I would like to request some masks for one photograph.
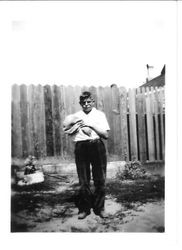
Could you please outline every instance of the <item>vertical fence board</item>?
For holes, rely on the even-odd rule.
[[[43,97],[43,93],[42,86],[40,85],[38,85],[34,87],[33,98],[33,127],[34,145],[34,153],[37,158],[41,158],[41,157],[45,156],[45,137],[44,120],[45,122],[44,115],[44,111],[42,107]]]
[[[13,85],[12,88],[12,107],[11,112],[12,118],[12,153],[11,151],[12,157],[18,157],[18,158],[22,157],[22,137],[21,126],[21,122],[20,103],[20,89],[18,85]]]
[[[66,116],[66,112],[65,99],[65,88],[62,84],[59,88],[59,95],[60,97],[59,102],[60,118],[60,131],[61,137],[60,135],[61,139],[61,155],[64,159],[66,157],[67,149],[67,138],[63,130],[63,122]]]
[[[108,142],[109,150],[110,154],[115,154],[114,145],[114,130],[113,113],[112,108],[113,110],[112,100],[111,87],[110,90],[110,110],[109,121],[110,131],[109,136],[110,134],[109,139],[109,144]],[[98,96],[98,105],[102,103],[101,102]]]
[[[153,129],[154,145],[154,158],[156,161],[157,157],[157,130],[156,132],[157,123],[155,117],[155,105],[156,107],[155,102],[156,102],[155,95],[155,90],[152,86],[151,88],[151,107],[152,113],[153,125]]]
[[[112,152],[110,153],[114,154],[114,150],[113,145],[114,144],[113,137],[112,118],[112,114],[109,116],[107,116],[107,111],[105,111],[109,108],[110,112],[112,109],[111,95],[108,95],[108,89],[110,92],[110,88],[106,88],[99,86],[97,89],[96,93],[97,95],[97,100],[96,107],[99,111],[100,110],[105,113],[108,119],[108,121],[110,128],[110,134],[109,138],[110,138],[108,142],[106,141],[104,141],[106,148],[106,150]]]
[[[81,108],[79,101],[80,101],[79,98],[81,94],[81,87],[79,86],[75,86],[74,93],[75,91],[75,110],[76,112],[80,110]]]
[[[73,88],[72,86],[69,86],[65,87],[65,107],[66,115],[68,115],[74,113],[73,100],[74,93]],[[72,138],[70,136],[66,135],[66,150],[69,155],[73,156],[73,145]]]
[[[35,113],[36,109],[36,86],[33,85],[32,88],[29,89],[30,93],[30,98],[31,102],[30,105],[30,119],[31,119],[29,123],[30,125],[30,135],[32,135],[31,141],[33,150],[33,155],[38,156],[38,149],[37,151],[38,145],[38,140],[36,121],[37,117],[36,119],[36,111]]]
[[[28,97],[27,95],[28,101],[28,120],[29,132],[28,137],[29,135],[29,154],[31,155],[35,155],[34,152],[34,117],[33,119],[34,115],[34,90],[35,86],[33,85],[29,85],[28,88]]]
[[[121,87],[119,90],[120,102],[119,113],[120,111],[120,117],[121,123],[120,121],[121,127],[121,141],[120,145],[121,149],[121,160],[125,160],[128,161],[129,159],[128,139],[127,126],[127,93],[125,88]]]
[[[40,131],[40,105],[39,107],[40,94],[37,86],[34,86],[33,99],[33,122],[34,128],[33,132],[34,146],[34,154],[36,158],[39,158],[41,154],[40,151],[39,135]]]
[[[53,122],[53,128],[54,146],[54,151],[57,156],[61,154],[61,142],[60,123],[60,113],[59,104],[60,98],[59,91],[59,87],[55,85],[53,85],[52,90],[52,104]]]
[[[53,156],[54,154],[53,136],[53,132],[52,115],[52,96],[51,89],[49,85],[45,85],[47,86],[44,86],[44,92],[45,110],[45,118],[46,136],[46,142],[47,156]]]
[[[111,98],[110,87],[105,87],[103,90],[103,96],[104,112],[105,114],[108,122],[110,127],[110,125],[112,120],[112,105]],[[110,140],[104,140],[105,145],[107,153],[108,154],[110,150],[111,146],[110,144]],[[109,134],[110,136],[110,131]]]
[[[44,90],[43,86],[39,86],[40,90],[40,104],[41,120],[41,131],[40,135],[41,149],[41,156],[45,157],[46,155],[47,150],[46,145],[46,132],[45,115],[45,109],[44,94]]]
[[[97,90],[97,107],[96,105],[97,109],[98,109],[102,111],[104,111],[104,107],[103,94],[103,90],[104,92],[103,87],[99,86]]]
[[[73,114],[76,112],[77,99],[76,97],[75,88],[71,86],[69,86],[68,89],[70,100],[71,110],[70,108],[70,113]],[[69,140],[70,150],[70,154],[73,158],[74,154],[74,145],[72,137],[69,136],[68,138]]]
[[[152,108],[151,99],[151,95],[149,91],[149,88],[147,88],[146,106],[147,118],[147,125],[148,141],[149,156],[149,160],[152,161],[156,160],[155,159],[155,155],[154,140],[154,132],[153,121]]]
[[[113,127],[113,134],[114,150],[114,154],[119,155],[121,155],[121,146],[120,148],[121,140],[121,134],[120,117],[120,105],[119,94],[119,90],[117,86],[116,85],[112,85],[111,89],[112,103],[112,115],[113,121],[112,119]]]
[[[23,157],[27,157],[28,153],[28,144],[29,146],[28,137],[28,112],[27,95],[27,86],[25,85],[21,85],[20,88],[20,106],[21,118],[22,140],[22,151]]]
[[[156,133],[156,160],[160,160],[160,149],[159,134],[159,125],[158,121],[159,107],[158,89],[159,88],[155,88],[154,97],[155,97],[154,104],[154,111],[155,121],[156,131],[155,129]]]
[[[136,115],[135,98],[135,89],[130,89],[128,95],[129,93],[129,111],[130,129],[130,138],[131,156],[131,160],[135,160],[138,159],[137,143],[137,139],[136,122]]]
[[[139,144],[140,160],[143,162],[147,160],[147,151],[146,136],[145,119],[146,108],[145,97],[145,93],[143,88],[142,88],[140,93],[138,89],[137,98],[137,103],[136,108],[138,119],[138,134]]]
[[[164,108],[163,106],[164,102],[164,88],[161,87],[159,90],[159,95],[160,111],[160,119],[161,123],[160,121],[161,127],[160,126],[161,132],[161,138],[162,154],[162,159],[166,158],[165,157],[165,144],[164,140],[165,142],[164,136],[165,138],[164,127],[164,122],[163,118]]]

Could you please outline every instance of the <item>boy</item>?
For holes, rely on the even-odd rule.
[[[68,128],[70,124],[73,128],[72,133],[73,139],[75,142],[75,159],[79,181],[80,187],[77,205],[79,210],[78,219],[83,219],[87,217],[90,213],[91,208],[93,208],[94,213],[102,218],[106,218],[107,216],[104,210],[105,196],[105,190],[106,168],[107,163],[105,146],[101,139],[108,139],[108,132],[110,129],[105,114],[101,111],[97,110],[94,106],[94,101],[93,97],[91,93],[85,90],[80,97],[80,103],[82,110],[69,117],[69,119],[65,119],[65,123]],[[90,181],[91,177],[90,168],[90,163],[92,166],[92,175],[95,189],[93,194],[90,188]]]

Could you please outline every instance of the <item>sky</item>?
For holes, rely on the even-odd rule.
[[[82,85],[108,85],[115,84],[129,88],[140,86],[146,81],[147,73],[146,63],[153,67],[150,71],[150,78],[158,76],[167,60],[169,40],[176,10],[175,5],[170,2],[162,2],[154,1],[144,2],[126,1],[122,2],[118,1],[114,2],[110,1],[103,2],[87,1],[76,2],[72,1],[62,2],[49,2],[29,4],[27,1],[26,4],[18,3],[11,5],[8,12],[8,16],[10,23],[10,33],[8,51],[12,59],[7,63],[11,66],[10,82],[20,84],[59,84]]]

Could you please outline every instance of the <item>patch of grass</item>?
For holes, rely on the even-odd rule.
[[[73,203],[75,199],[75,196],[71,193],[68,191],[67,191],[63,193],[47,193],[49,194],[44,193],[39,195],[35,195],[34,193],[29,193],[17,194],[11,197],[11,209],[12,213],[16,213],[23,210],[27,210],[31,212],[33,212],[38,208],[46,206],[49,206],[53,208],[55,206],[59,204],[60,205],[68,204],[69,203]]]
[[[108,182],[106,186],[107,193],[115,197],[119,203],[120,202],[125,203],[125,204],[133,202],[141,202],[143,203],[148,201],[157,199],[164,198],[164,177],[159,177],[154,179],[140,180],[135,180],[128,182],[123,181],[115,179]]]

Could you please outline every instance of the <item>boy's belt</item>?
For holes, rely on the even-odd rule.
[[[102,140],[99,138],[95,138],[97,139],[91,139],[80,141],[75,142],[77,143],[81,142],[84,143],[94,143],[99,142]]]

